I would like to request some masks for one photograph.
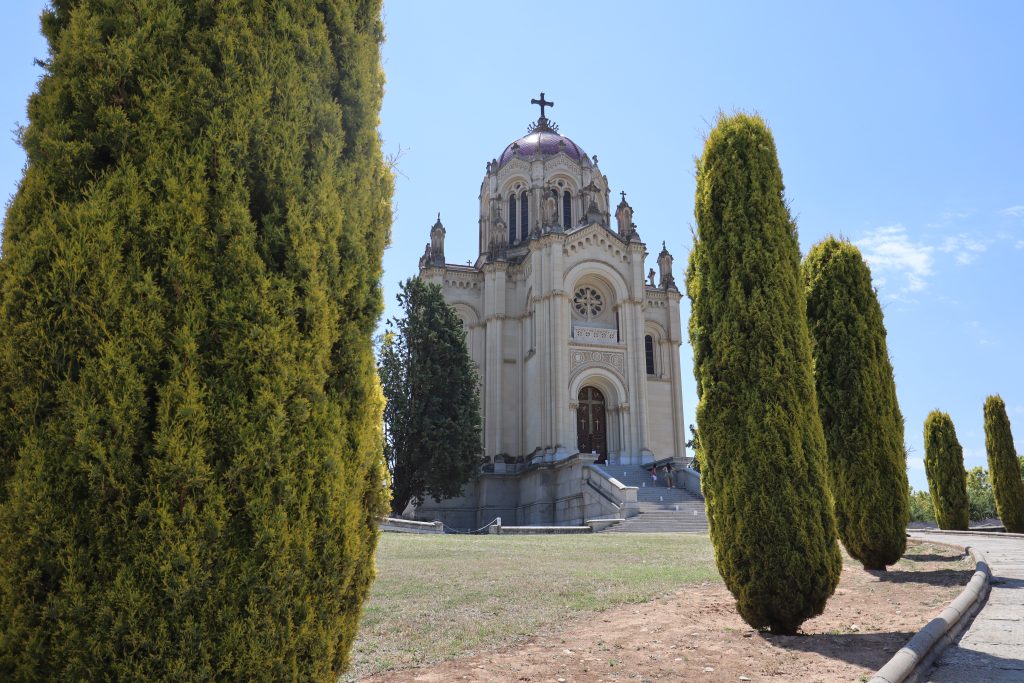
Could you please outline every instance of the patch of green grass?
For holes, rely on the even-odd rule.
[[[719,580],[708,536],[681,534],[617,534],[529,536],[475,536],[383,534],[377,553],[378,578],[365,605],[359,635],[353,647],[349,680],[392,668],[403,668],[452,658],[496,645],[517,641],[583,613],[599,612],[619,605],[640,603],[675,591],[688,584]]]

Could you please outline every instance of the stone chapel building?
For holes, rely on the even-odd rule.
[[[647,246],[640,237],[624,192],[612,212],[608,179],[599,169],[597,156],[590,156],[545,116],[545,107],[553,105],[540,96],[540,118],[487,165],[479,196],[479,254],[473,266],[445,263],[445,228],[438,217],[419,265],[420,278],[441,285],[445,298],[464,322],[468,349],[480,372],[484,453],[489,461],[480,480],[467,486],[464,497],[439,503],[427,500],[416,515],[444,519],[466,527],[503,510],[508,524],[577,523],[593,511],[586,510],[584,481],[603,471],[584,465],[640,465],[671,459],[684,464],[685,446],[679,354],[681,340],[680,293],[672,273],[672,257],[663,245],[657,257],[657,271],[646,269]]]

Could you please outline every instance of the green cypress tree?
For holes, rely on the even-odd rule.
[[[999,395],[987,397],[984,406],[984,420],[989,471],[995,498],[998,515],[1009,533],[1024,533],[1024,483],[1022,479],[1011,430],[1004,403]]]
[[[958,441],[953,423],[948,414],[935,410],[927,416],[924,426],[925,468],[932,502],[938,524],[941,529],[958,530],[967,530],[969,522],[969,502],[967,494],[966,481],[967,474],[964,469],[962,447]]]
[[[445,302],[440,286],[413,277],[402,284],[398,299],[405,313],[404,317],[390,321],[380,354],[380,372],[385,398],[385,451],[392,483],[392,512],[400,515],[410,501],[419,504],[429,495],[436,501],[460,495],[465,485],[481,465],[481,420],[478,392],[478,376],[465,344],[465,330],[455,310]]]
[[[0,275],[0,671],[3,680],[334,680],[347,665],[361,606],[374,576],[375,520],[388,508],[380,424],[382,401],[370,340],[381,310],[381,256],[389,234],[391,181],[376,131],[382,94],[380,0],[243,2],[55,0],[42,21],[50,52],[21,137],[29,162],[6,216]]]
[[[697,237],[688,272],[688,293],[693,303],[690,330],[699,398],[697,416],[703,461],[702,482],[717,565],[742,617],[752,626],[792,634],[804,620],[820,613],[839,580],[841,560],[824,468],[825,443],[816,402],[796,228],[784,200],[782,176],[772,135],[761,117],[739,114],[731,116],[720,115],[697,163],[696,217]]]
[[[866,569],[883,570],[898,560],[905,551],[909,504],[902,415],[899,409],[881,309],[871,282],[871,274],[855,245],[831,237],[813,246],[801,266],[807,293],[807,314],[812,343],[818,405],[827,445],[827,468],[840,538],[851,556],[861,561]]]

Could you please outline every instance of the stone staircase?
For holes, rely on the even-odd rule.
[[[636,486],[640,514],[612,526],[602,533],[686,532],[704,534],[709,533],[703,496],[684,489],[669,489],[661,476],[655,482],[644,466],[628,465],[606,465],[601,467],[607,474],[627,486]]]

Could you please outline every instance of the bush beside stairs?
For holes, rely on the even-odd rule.
[[[635,486],[638,490],[637,498],[640,514],[613,525],[600,533],[626,533],[681,532],[707,534],[708,530],[704,499],[700,494],[683,489],[667,488],[666,482],[660,475],[655,482],[646,468],[636,465],[607,465],[601,467],[606,473],[627,486]]]

